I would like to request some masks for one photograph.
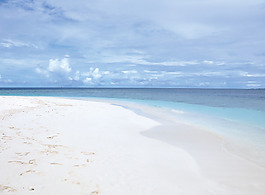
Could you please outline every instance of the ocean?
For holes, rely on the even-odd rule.
[[[151,106],[166,108],[174,113],[185,113],[185,115],[176,115],[176,117],[183,117],[183,120],[191,120],[194,124],[205,127],[234,143],[233,148],[240,148],[248,152],[250,160],[253,160],[263,167],[265,167],[265,89],[201,89],[179,88],[0,88],[0,95],[13,96],[46,96],[88,99],[94,98],[118,100],[134,102]]]

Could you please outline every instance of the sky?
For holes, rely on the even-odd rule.
[[[119,0],[4,0],[0,0],[0,87],[183,87],[206,88],[265,88],[265,0],[259,0]]]

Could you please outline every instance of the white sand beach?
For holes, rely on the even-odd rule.
[[[106,102],[88,101],[49,97],[10,97],[0,96],[0,131],[1,135],[0,150],[0,194],[59,194],[70,195],[74,194],[89,195],[97,194],[108,195],[203,195],[209,194],[232,195],[257,195],[265,194],[265,169],[258,166],[226,150],[223,146],[226,142],[221,137],[192,125],[187,124],[177,120],[170,119],[166,113],[155,113],[159,110],[151,108],[145,111],[157,117],[152,118],[138,114],[126,108]]]

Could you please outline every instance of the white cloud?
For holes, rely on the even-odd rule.
[[[43,69],[42,69],[39,67],[38,66],[35,70],[37,73],[45,75],[47,77],[49,77],[49,72],[47,70]]]
[[[253,86],[253,88],[257,87],[261,87],[261,84],[260,84],[255,81],[247,81],[249,82],[245,85],[248,87],[252,88]]]
[[[60,60],[61,59],[50,59],[49,61],[49,65],[46,67],[39,65],[35,68],[35,72],[39,74],[43,75],[51,81],[57,82],[58,80],[63,81],[67,80],[74,81],[72,80],[78,81],[80,78],[80,73],[78,70],[74,73],[71,73],[72,70],[69,63],[68,56],[66,56],[66,57]]]
[[[96,61],[91,61],[89,62],[94,63],[98,62],[98,60],[103,63],[124,63],[128,64],[129,63],[133,65],[142,65],[167,66],[183,66],[194,65],[199,64],[199,62],[195,60],[190,60],[182,61],[178,60],[166,61],[157,61],[155,62],[151,60],[152,56],[144,54],[143,52],[139,52],[128,55],[129,54],[125,54],[109,53],[105,54],[102,56]],[[209,62],[211,61],[206,61]]]
[[[161,66],[181,66],[196,65],[200,63],[202,63],[196,60],[175,60],[165,61],[159,60],[153,61],[151,55],[148,55],[143,52],[139,51],[132,51],[132,53],[129,49],[124,55],[121,51],[121,54],[120,54],[109,52],[100,57],[100,62],[105,63],[121,63],[135,65],[142,65]],[[99,61],[95,60],[94,61],[90,61],[90,63],[96,63]],[[207,61],[205,62],[209,62],[211,61]]]
[[[80,72],[78,69],[73,76],[69,76],[68,79],[68,80],[73,81],[79,81],[80,79]]]
[[[209,86],[210,84],[210,82],[201,82],[197,85],[200,86]]]
[[[11,39],[7,39],[3,40],[0,44],[1,46],[6,48],[17,47],[29,47],[38,48],[35,44],[22,42],[18,41],[10,40]]]
[[[137,74],[139,72],[135,70],[128,70],[126,71],[122,71],[122,73],[127,74]]]
[[[241,71],[240,76],[249,77],[265,77],[265,74],[251,74],[247,72],[242,72]]]
[[[0,43],[2,46],[7,48],[12,47],[12,44],[8,43],[7,43],[1,42],[3,43]]]
[[[1,73],[0,75],[0,81],[2,78]]]
[[[180,66],[195,65],[199,63],[195,61],[164,61],[166,62],[157,63],[153,63],[154,65],[158,65],[171,66]]]
[[[93,68],[91,67],[89,71],[90,72],[85,72],[80,75],[85,76],[88,78],[95,79],[96,79],[96,80],[100,78],[104,75],[106,75],[110,74],[110,71],[100,71],[99,68]]]
[[[226,65],[226,63],[224,62],[216,62],[216,65],[221,66]]]
[[[103,74],[106,75],[110,74],[112,72],[108,71],[104,71]]]
[[[77,70],[74,77],[74,80],[80,80],[80,71]]]
[[[194,76],[204,76],[208,77],[221,76],[226,76],[230,74],[235,74],[232,72],[216,72],[218,71],[204,72],[204,71],[202,72],[192,73],[189,75]]]
[[[71,70],[68,58],[64,58],[60,60],[58,59],[50,59],[49,61],[49,65],[48,70],[51,72],[58,71],[71,72]]]
[[[215,61],[208,60],[204,60],[203,63],[208,64],[213,64],[214,62]]]
[[[89,77],[86,78],[82,81],[85,83],[91,83],[92,79]]]
[[[166,72],[166,74],[171,75],[182,75],[184,73],[180,72]]]
[[[96,79],[101,78],[99,77],[103,77],[102,76],[99,71],[99,68],[98,68],[94,69],[94,71],[92,72],[92,76]]]
[[[156,71],[144,70],[145,73],[154,73],[155,74],[159,72],[157,71]]]
[[[80,75],[87,77],[83,80],[84,85],[85,84],[94,84],[94,80],[95,81],[102,77],[102,73],[100,72],[99,68],[93,68],[91,67],[89,71],[90,72],[85,72]]]

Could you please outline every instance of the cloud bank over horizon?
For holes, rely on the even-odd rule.
[[[0,0],[0,87],[17,86],[57,86],[114,87],[194,87],[217,88],[265,88],[265,3],[261,0],[246,1],[232,0],[204,0],[199,2],[192,0],[167,0],[159,2],[148,0],[142,1],[138,0],[130,1],[115,0],[111,1],[101,0],[96,1],[68,0],[63,1],[49,0]]]

